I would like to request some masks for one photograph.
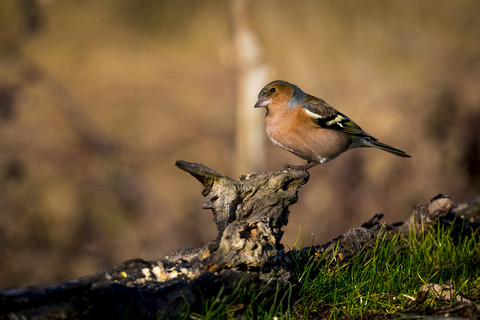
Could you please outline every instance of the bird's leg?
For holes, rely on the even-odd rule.
[[[321,163],[321,161],[317,161],[313,162],[307,162],[302,166],[306,169],[304,170],[307,170]]]
[[[285,169],[291,169],[307,171],[309,169],[321,163],[320,161],[317,161],[313,162],[307,162],[302,165],[294,165],[288,164],[283,167]]]

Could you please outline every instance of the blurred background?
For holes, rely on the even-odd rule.
[[[274,146],[264,135],[264,110],[252,109],[259,91],[268,81],[284,79],[323,99],[349,116],[375,137],[412,155],[408,160],[374,149],[356,149],[310,171],[310,182],[301,189],[298,203],[292,206],[283,242],[288,248],[315,243],[323,243],[369,219],[374,213],[384,213],[386,222],[404,221],[414,205],[446,192],[458,203],[480,195],[480,2],[474,0],[422,1],[312,1],[130,0],[3,0],[0,5],[0,287],[30,285],[67,280],[113,266],[131,258],[157,259],[184,246],[201,247],[217,235],[210,211],[202,210],[201,184],[173,165],[179,159],[201,163],[233,178],[253,171],[280,170],[284,164],[300,164],[304,161]]]

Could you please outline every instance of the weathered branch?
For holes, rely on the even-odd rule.
[[[286,170],[242,176],[240,181],[233,180],[199,164],[182,161],[177,161],[175,165],[191,174],[204,185],[205,189],[202,193],[205,197],[203,208],[212,210],[215,222],[219,231],[217,240],[210,245],[212,252],[212,264],[231,266],[263,267],[266,263],[274,261],[283,250],[283,246],[280,242],[283,234],[282,227],[288,224],[289,206],[297,201],[297,194],[300,187],[308,181],[309,175],[305,170]]]
[[[447,195],[438,195],[428,204],[420,204],[415,207],[412,215],[406,222],[389,225],[381,223],[382,215],[376,215],[360,227],[351,230],[324,245],[318,245],[295,252],[285,253],[281,240],[283,234],[282,227],[288,223],[289,206],[296,202],[299,188],[308,181],[309,174],[303,170],[291,169],[265,173],[253,173],[243,177],[238,182],[200,164],[178,161],[175,165],[191,174],[204,185],[204,209],[211,209],[218,231],[217,238],[201,249],[184,248],[171,255],[155,261],[132,260],[112,269],[93,275],[59,284],[22,288],[7,289],[0,292],[0,319],[21,317],[41,319],[58,318],[126,318],[130,317],[156,318],[160,316],[176,317],[185,310],[200,311],[204,300],[216,296],[221,289],[226,295],[238,286],[247,287],[254,284],[267,298],[276,288],[278,283],[285,285],[291,278],[290,255],[294,253],[297,257],[324,254],[336,254],[342,260],[349,259],[359,252],[373,247],[379,234],[389,237],[414,230],[419,233],[439,223],[451,224],[455,221],[474,230],[479,229],[480,215],[480,197],[465,203],[455,205]]]

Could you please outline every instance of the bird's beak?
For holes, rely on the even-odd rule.
[[[261,96],[256,103],[254,107],[255,108],[261,107],[265,107],[269,105],[272,101],[269,99],[263,96]]]

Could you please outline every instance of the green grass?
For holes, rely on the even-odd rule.
[[[460,236],[455,236],[452,228],[448,229],[439,226],[434,232],[428,232],[419,236],[413,233],[407,236],[396,236],[388,240],[384,237],[378,238],[373,249],[364,250],[348,261],[341,261],[336,254],[327,256],[303,258],[299,255],[294,257],[293,269],[294,277],[290,286],[278,287],[275,296],[262,300],[262,292],[257,292],[255,288],[243,289],[239,285],[232,294],[224,296],[221,291],[215,299],[205,300],[204,309],[201,313],[190,315],[193,319],[230,319],[242,315],[244,319],[308,319],[367,318],[377,315],[387,316],[394,313],[400,314],[412,311],[417,313],[452,304],[427,295],[421,302],[415,300],[420,288],[427,283],[435,283],[441,285],[448,282],[452,284],[456,293],[477,303],[480,299],[480,252],[476,235],[465,236],[465,230],[460,230]]]

